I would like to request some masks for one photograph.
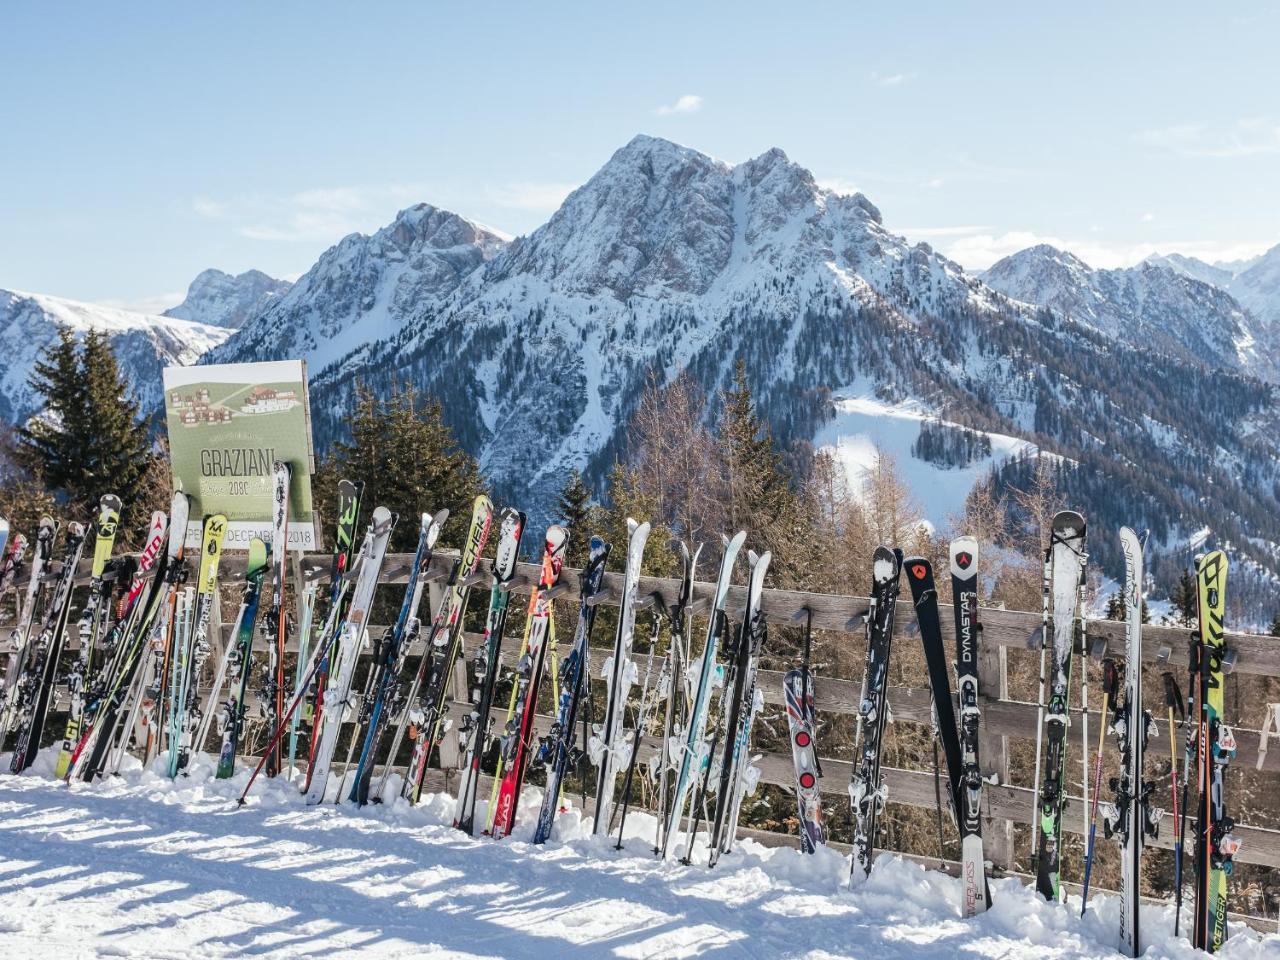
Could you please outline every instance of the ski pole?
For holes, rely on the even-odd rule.
[[[1099,739],[1094,768],[1094,792],[1089,814],[1087,847],[1084,871],[1081,914],[1083,916],[1087,906],[1090,879],[1094,856],[1096,831],[1096,819],[1101,788],[1103,750],[1105,745],[1106,719],[1108,708],[1114,702],[1118,683],[1118,674],[1115,661],[1108,657],[1103,663],[1103,699],[1099,721]],[[1129,815],[1134,817],[1137,805],[1135,797]]]
[[[1183,838],[1179,821],[1178,776],[1175,723],[1175,711],[1184,717],[1181,691],[1177,688],[1176,680],[1171,672],[1166,671],[1162,675],[1164,685],[1170,743],[1172,819],[1174,831],[1174,882],[1178,908],[1180,908],[1183,846]]]

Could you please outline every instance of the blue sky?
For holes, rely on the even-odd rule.
[[[1280,4],[961,4],[921,1],[911,4],[641,3],[614,13],[607,4],[235,3],[208,5],[130,3],[5,6],[0,18],[0,286],[158,310],[177,301],[190,278],[207,266],[296,277],[344,233],[374,230],[411,202],[427,200],[516,235],[532,230],[636,132],[658,134],[735,163],[778,145],[826,183],[867,193],[893,229],[932,244],[973,268],[1041,239],[1067,246],[1098,267],[1129,263],[1156,249],[1232,259],[1280,242]]]

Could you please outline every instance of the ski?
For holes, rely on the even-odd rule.
[[[496,837],[509,835],[513,827],[533,739],[533,726],[541,678],[552,627],[552,591],[558,583],[570,532],[563,526],[552,524],[546,531],[539,583],[530,600],[527,634],[523,653],[519,660],[514,694],[516,711],[508,720],[501,742],[502,774],[496,785],[497,792],[491,816],[490,834]]]
[[[691,553],[687,544],[681,541],[679,547],[681,558],[681,582],[675,605],[669,608],[670,640],[658,681],[658,696],[666,702],[661,745],[653,764],[657,769],[656,784],[658,803],[656,822],[654,854],[660,854],[664,846],[668,803],[667,778],[673,767],[673,749],[676,745],[677,725],[680,721],[681,707],[691,701],[685,667],[688,660],[688,622],[697,562],[703,545],[699,543]]]
[[[137,570],[108,644],[117,654],[111,667],[92,691],[87,706],[83,731],[71,757],[66,778],[78,777],[89,782],[99,773],[107,750],[115,735],[121,709],[132,686],[163,588],[167,556],[163,551],[168,525],[167,514],[157,510],[152,517],[147,541],[140,556]],[[153,570],[152,587],[140,606],[138,602],[146,581],[144,576]]]
[[[885,726],[888,720],[887,685],[896,604],[899,592],[902,552],[881,546],[874,551],[870,605],[866,616],[867,646],[859,710],[856,724],[854,769],[849,789],[854,822],[852,875],[870,876],[878,817],[886,802],[887,788],[880,777],[881,751]]]
[[[1222,721],[1224,701],[1223,666],[1226,653],[1224,630],[1225,590],[1228,565],[1227,556],[1218,550],[1196,558],[1199,662],[1198,760],[1201,792],[1198,803],[1196,829],[1196,910],[1193,945],[1209,952],[1217,952],[1227,940],[1227,879],[1233,868],[1233,858],[1240,841],[1230,832],[1236,823],[1225,811],[1224,784],[1225,768],[1236,753],[1233,732]]]
[[[448,511],[444,510],[435,516],[425,513],[421,515],[418,541],[410,568],[400,611],[394,626],[381,640],[371,675],[372,702],[368,706],[366,729],[349,799],[361,806],[367,804],[377,748],[380,744],[385,724],[388,701],[398,682],[397,667],[409,638],[417,634],[418,612],[426,582],[424,577],[430,566],[435,544]]]
[[[59,526],[51,517],[45,516],[40,519],[34,547],[25,599],[21,605],[16,624],[10,635],[10,650],[0,703],[0,747],[10,731],[17,706],[18,684],[25,670],[31,646],[31,631],[40,597],[40,591],[52,563],[53,548]]]
[[[10,763],[11,773],[21,773],[31,766],[39,749],[49,705],[53,697],[58,665],[62,653],[76,571],[85,543],[85,531],[82,524],[72,521],[67,527],[64,548],[64,559],[49,601],[45,608],[41,631],[28,656],[27,667],[18,683],[17,721],[19,725],[17,739]]]
[[[683,736],[684,743],[678,747],[680,752],[678,773],[674,782],[672,803],[667,812],[661,855],[664,860],[674,853],[673,839],[684,834],[681,822],[690,803],[695,780],[700,779],[710,763],[705,736],[708,706],[717,670],[717,650],[726,628],[726,604],[735,562],[747,535],[740,531],[726,542],[709,615],[706,639],[700,662],[689,665],[695,676],[694,691]],[[690,859],[696,831],[691,827],[695,812],[689,808],[691,825],[683,851],[685,860]]]
[[[788,671],[784,678],[783,685],[793,763],[796,781],[797,818],[801,852],[812,854],[827,842],[822,812],[819,783],[821,768],[816,749],[816,716],[813,679],[811,669],[812,609],[805,609],[806,616],[801,666]]]
[[[415,804],[418,800],[431,753],[445,727],[447,711],[447,694],[455,663],[462,652],[463,619],[472,580],[475,576],[491,527],[494,507],[490,499],[483,494],[475,497],[468,535],[461,557],[460,575],[447,591],[443,632],[434,626],[417,675],[426,681],[417,687],[423,692],[416,702],[411,698],[406,706],[406,720],[409,712],[415,715],[414,745],[404,785],[404,796]],[[392,765],[399,737],[388,761],[388,769]]]
[[[272,538],[271,546],[272,578],[271,601],[264,624],[264,632],[268,639],[268,670],[263,699],[266,705],[268,729],[275,729],[283,712],[285,693],[285,651],[288,629],[288,620],[285,604],[285,584],[288,561],[287,531],[291,473],[291,467],[281,460],[273,463]],[[267,776],[274,777],[280,770],[282,758],[278,743],[268,756],[266,767]]]
[[[236,753],[243,735],[245,706],[252,661],[252,639],[257,625],[257,615],[263,583],[270,563],[270,548],[261,538],[253,537],[250,541],[246,564],[246,584],[235,628],[231,636],[226,655],[226,669],[230,676],[230,684],[227,696],[218,713],[220,744],[215,777],[219,779],[230,778],[234,773]]]
[[[544,843],[550,836],[556,815],[560,808],[563,782],[570,768],[578,765],[580,757],[573,745],[576,720],[587,687],[590,661],[589,643],[595,620],[610,545],[597,536],[590,541],[588,558],[580,578],[579,614],[572,646],[559,666],[560,694],[555,721],[540,745],[538,759],[546,768],[546,787],[533,838],[535,844]]]
[[[947,778],[947,793],[951,813],[955,818],[960,806],[960,793],[962,789],[963,767],[959,734],[950,685],[951,669],[947,661],[941,629],[941,622],[936,588],[931,562],[923,557],[911,557],[904,564],[925,656],[931,694],[934,734],[943,747]]]
[[[1080,602],[1085,573],[1085,520],[1075,511],[1061,511],[1053,518],[1050,543],[1046,561],[1049,572],[1046,602],[1050,604],[1052,635],[1045,634],[1042,652],[1042,665],[1046,650],[1051,658],[1048,680],[1042,666],[1040,699],[1042,718],[1037,733],[1037,761],[1042,738],[1044,747],[1044,766],[1037,768],[1039,782],[1034,792],[1037,798],[1036,845],[1037,891],[1047,900],[1054,902],[1060,898],[1060,872],[1062,817],[1065,807],[1065,776],[1070,679],[1073,666],[1073,651],[1076,644]],[[1046,685],[1048,694],[1047,708],[1045,698]]]
[[[187,767],[191,752],[199,750],[202,744],[195,742],[195,735],[201,724],[200,698],[198,691],[203,664],[209,653],[208,633],[214,605],[218,603],[218,572],[228,520],[222,513],[206,516],[204,522],[195,605],[188,607],[189,622],[185,631],[176,637],[175,643],[180,644],[175,662],[175,687],[172,694],[168,767],[168,775],[171,780]]]
[[[473,707],[459,728],[463,764],[453,822],[454,827],[474,835],[475,810],[482,764],[490,739],[491,715],[501,664],[500,657],[504,631],[510,605],[510,591],[515,579],[520,544],[527,517],[522,511],[507,507],[500,515],[498,542],[492,572],[492,583],[483,643],[475,652],[473,673],[475,681],[470,698]]]
[[[604,722],[589,743],[589,752],[598,769],[593,835],[608,834],[612,816],[618,768],[628,763],[629,751],[623,730],[624,714],[630,689],[636,678],[636,666],[631,659],[636,613],[636,599],[646,543],[651,528],[648,522],[641,523],[627,517],[628,545],[613,652],[603,665],[601,677],[605,680],[608,696]]]
[[[767,637],[767,625],[760,607],[764,581],[771,559],[771,553],[767,551],[760,555],[749,550],[749,574],[746,604],[734,654],[736,659],[733,690],[722,690],[722,696],[730,696],[726,727],[726,747],[721,766],[717,801],[710,840],[709,866],[714,866],[721,854],[730,852],[735,841],[742,797],[754,792],[760,773],[750,760],[750,739],[754,718],[763,705],[763,694],[756,686],[756,674],[762,647]]]
[[[95,678],[95,657],[97,641],[109,618],[113,585],[106,582],[105,576],[108,563],[111,559],[122,506],[120,499],[111,493],[101,496],[94,526],[95,535],[89,592],[78,627],[80,643],[79,653],[66,680],[70,696],[69,707],[62,748],[56,762],[54,775],[60,779],[66,776],[71,760],[71,754],[79,740],[88,691]]]
[[[978,541],[971,537],[959,537],[951,542],[949,551],[956,647],[956,671],[959,700],[959,728],[961,771],[955,807],[961,838],[963,894],[962,899],[962,916],[970,917],[988,909],[991,903],[990,889],[986,877],[981,827],[982,779],[979,758],[980,707],[979,702],[978,651],[981,629],[978,613]]]
[[[176,491],[171,502],[165,583],[167,592],[161,624],[155,635],[149,668],[150,681],[144,680],[142,710],[145,733],[142,759],[144,767],[160,751],[161,731],[165,725],[169,697],[170,663],[173,658],[178,602],[188,577],[185,555],[190,507],[190,497],[182,491]]]
[[[1126,644],[1124,697],[1115,704],[1110,723],[1121,753],[1121,774],[1109,782],[1116,799],[1103,823],[1106,836],[1119,836],[1122,849],[1120,923],[1119,943],[1122,951],[1132,958],[1141,955],[1140,926],[1141,862],[1146,838],[1155,837],[1162,812],[1151,807],[1154,784],[1143,779],[1146,747],[1154,722],[1143,706],[1141,676],[1142,653],[1141,636],[1144,568],[1142,542],[1132,529],[1123,526],[1119,534],[1125,565]]]
[[[361,552],[361,566],[337,644],[339,653],[336,670],[325,690],[320,732],[305,793],[307,805],[315,805],[324,801],[332,758],[350,701],[350,691],[357,659],[366,639],[369,614],[386,553],[388,542],[397,517],[386,508],[379,506],[373,512]],[[285,720],[283,709],[273,729],[273,744],[278,747]]]
[[[328,619],[332,619],[335,612],[341,617],[345,579],[349,574],[355,548],[364,487],[363,481],[353,482],[343,479],[338,482],[338,515],[331,569],[330,606]],[[337,659],[337,631],[329,640],[329,646],[317,671],[312,687],[309,708],[310,733],[308,756],[308,773],[303,785],[304,790],[309,787],[311,769],[323,707],[323,696],[329,673],[329,665]]]

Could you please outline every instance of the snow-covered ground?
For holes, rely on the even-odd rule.
[[[573,812],[562,817],[555,838],[543,848],[531,846],[529,819],[506,841],[467,838],[449,826],[452,798],[433,794],[415,809],[399,801],[386,807],[308,806],[283,782],[257,784],[246,808],[234,804],[247,772],[230,781],[213,781],[206,762],[175,784],[136,767],[118,780],[69,788],[46,775],[54,756],[46,750],[32,776],[0,776],[0,955],[6,958],[169,957],[558,957],[878,958],[882,960],[937,960],[942,957],[1112,958],[1119,902],[1097,895],[1081,920],[1078,899],[1051,907],[1013,878],[993,884],[994,909],[975,921],[960,919],[958,881],[884,853],[868,882],[848,887],[849,860],[833,852],[813,857],[746,841],[714,869],[658,863],[648,852],[654,822],[647,816],[629,817],[627,849],[586,836]],[[1171,939],[1172,909],[1145,909],[1146,958],[1194,956],[1185,939]],[[1262,936],[1234,923],[1223,956],[1233,960],[1280,957],[1280,935]]]
[[[911,451],[926,421],[940,422],[933,413],[918,402],[886,403],[875,396],[871,384],[863,382],[835,393],[836,416],[816,433],[813,445],[831,453],[843,468],[853,491],[857,492],[882,452],[895,458],[898,471],[926,512],[926,519],[936,528],[944,528],[949,518],[962,514],[965,500],[977,480],[987,475],[992,467],[1020,454],[1035,451],[1035,446],[1028,441],[998,433],[987,433],[991,446],[991,456],[979,458],[964,467],[948,468],[915,458]]]

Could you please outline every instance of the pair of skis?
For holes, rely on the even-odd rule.
[[[706,736],[709,707],[719,668],[717,661],[718,650],[728,626],[726,606],[734,565],[747,535],[740,531],[726,542],[708,616],[708,628],[702,656],[698,662],[690,665],[693,679],[693,692],[681,744],[676,737],[673,752],[677,753],[678,771],[674,783],[672,800],[664,818],[661,855],[664,860],[673,856],[677,848],[682,848],[685,862],[690,860],[700,812],[699,797],[695,796],[695,785],[709,777],[713,749]],[[688,828],[683,825],[687,812]]]
[[[981,829],[981,800],[982,780],[979,762],[978,640],[981,628],[978,618],[977,541],[970,537],[960,537],[949,545],[956,647],[955,673],[959,695],[959,719],[954,709],[950,681],[951,669],[945,653],[936,587],[931,563],[924,557],[908,558],[904,564],[920,631],[932,695],[934,735],[943,748],[947,774],[947,795],[949,807],[960,834],[962,863],[962,915],[968,917],[987,910],[991,902],[986,878]]]

